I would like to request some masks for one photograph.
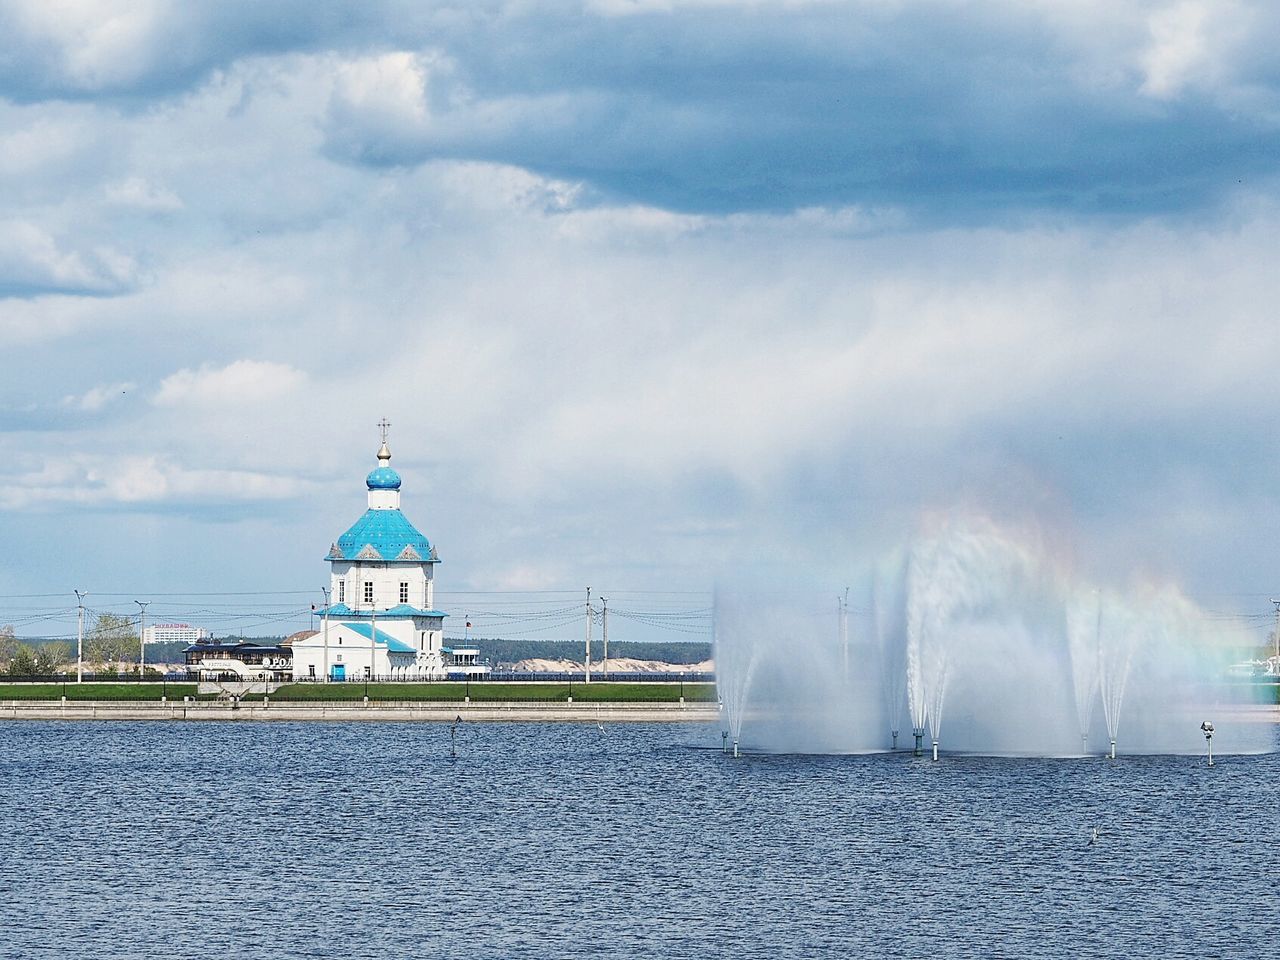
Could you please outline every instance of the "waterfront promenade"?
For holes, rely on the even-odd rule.
[[[266,702],[259,701],[195,700],[150,701],[0,700],[0,720],[143,720],[198,721],[418,721],[452,722],[459,718],[464,722],[490,721],[673,722],[712,722],[720,717],[720,708],[716,702],[592,702],[574,703],[554,702],[360,701]]]

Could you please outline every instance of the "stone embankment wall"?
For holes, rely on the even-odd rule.
[[[606,723],[629,722],[711,722],[719,719],[719,706],[714,703],[572,703],[481,702],[354,702],[280,703],[209,701],[132,702],[124,701],[8,701],[0,702],[0,719],[132,720],[285,721],[313,720],[334,721],[426,721],[451,722],[460,716],[464,722],[485,721],[573,721]]]

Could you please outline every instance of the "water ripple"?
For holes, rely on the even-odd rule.
[[[1058,760],[947,757],[937,765],[901,754],[842,757],[752,756],[735,761],[703,746],[719,746],[719,732],[706,726],[476,724],[459,729],[457,758],[450,758],[448,727],[434,724],[181,724],[4,722],[5,763],[0,768],[0,958],[269,956],[274,957],[904,957],[1262,957],[1273,949],[1277,756],[1228,757],[1212,770],[1188,757]]]

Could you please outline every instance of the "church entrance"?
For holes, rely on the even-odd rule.
[[[335,664],[332,668],[332,674],[331,678],[333,681],[340,682],[345,681],[345,665],[341,664]]]

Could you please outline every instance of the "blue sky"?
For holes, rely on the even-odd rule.
[[[327,545],[360,513],[380,416],[388,416],[407,510],[445,556],[440,582],[454,589],[705,589],[718,574],[774,563],[848,580],[939,510],[972,509],[1036,531],[1065,562],[1113,585],[1141,577],[1179,582],[1206,606],[1252,609],[1275,587],[1277,296],[1280,14],[1253,2],[759,2],[433,3],[21,2],[0,8],[0,337],[8,373],[0,384],[0,525],[9,548],[0,593],[318,589]]]

